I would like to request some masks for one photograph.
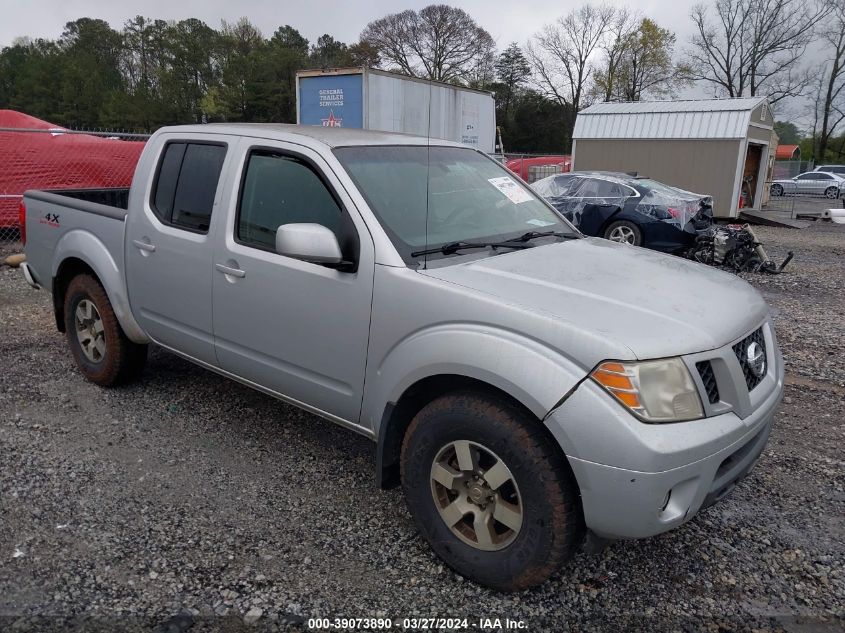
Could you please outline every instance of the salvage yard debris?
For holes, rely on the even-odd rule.
[[[729,224],[724,226],[717,225],[702,231],[696,239],[696,245],[687,253],[690,259],[712,266],[718,266],[738,272],[761,272],[779,275],[793,258],[793,251],[789,251],[783,262],[779,266],[771,260],[750,225]]]

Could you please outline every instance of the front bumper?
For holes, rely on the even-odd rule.
[[[588,528],[600,536],[608,538],[644,538],[672,529],[692,518],[697,512],[724,497],[753,466],[764,449],[771,431],[774,415],[783,393],[783,365],[774,341],[769,339],[776,361],[770,371],[765,395],[755,394],[755,406],[743,418],[734,410],[693,421],[669,424],[646,424],[637,420],[590,380],[584,381],[575,392],[547,418],[546,423],[566,453],[580,489],[585,522]]]

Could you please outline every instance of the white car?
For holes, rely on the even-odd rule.
[[[840,175],[826,172],[814,171],[800,174],[793,178],[773,181],[771,185],[770,190],[772,196],[781,196],[789,194],[822,195],[830,199],[837,199],[845,190],[845,177]]]
[[[816,172],[825,172],[839,175],[845,177],[845,165],[820,165],[813,170]]]

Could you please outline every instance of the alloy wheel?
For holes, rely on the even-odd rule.
[[[104,358],[106,351],[103,322],[99,312],[93,302],[87,299],[83,299],[78,304],[75,313],[76,336],[83,353],[90,362],[99,363]]]
[[[440,516],[455,536],[468,545],[484,551],[494,551],[503,549],[512,543],[519,533],[523,522],[523,505],[517,484],[512,473],[505,463],[492,451],[478,443],[467,440],[458,440],[449,443],[440,449],[431,467],[431,491],[434,502]]]
[[[623,243],[634,244],[635,242],[635,236],[634,232],[630,227],[622,225],[614,228],[610,233],[608,239],[611,241]]]

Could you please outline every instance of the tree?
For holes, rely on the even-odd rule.
[[[353,62],[349,51],[349,47],[344,43],[337,40],[327,33],[318,38],[316,44],[311,47],[309,62],[312,67],[319,68],[334,68],[352,66]]]
[[[636,32],[639,23],[637,15],[624,6],[614,10],[614,14],[608,22],[607,31],[601,46],[605,56],[604,66],[595,70],[595,87],[597,95],[604,101],[610,101],[619,97],[618,76],[619,69],[624,57],[633,41],[633,36]]]
[[[809,76],[801,71],[800,64],[814,28],[831,10],[826,0],[715,0],[712,15],[710,9],[702,4],[696,5],[690,14],[696,30],[687,53],[690,79],[714,85],[727,96],[734,97],[766,95],[773,104],[787,97],[800,95],[808,84]]]
[[[381,61],[379,50],[367,41],[360,41],[349,46],[349,56],[351,61],[351,65],[356,66],[362,66],[370,68],[378,67]]]
[[[825,161],[829,143],[836,129],[845,119],[845,53],[845,3],[840,1],[831,3],[831,14],[820,27],[820,34],[827,45],[826,50],[830,56],[824,67],[823,78],[823,97],[821,101],[821,113],[817,118],[821,120],[818,143],[815,149],[814,159],[818,162]]]
[[[300,34],[298,30],[288,24],[277,29],[269,41],[266,60],[271,75],[272,89],[272,97],[267,115],[270,121],[291,123],[296,121],[296,94],[295,75],[297,70],[304,68],[308,65],[309,41]]]
[[[387,16],[369,23],[361,34],[361,41],[365,42],[378,51],[381,62],[390,68],[411,76],[454,83],[467,83],[482,74],[478,71],[489,63],[495,44],[489,33],[481,27],[462,9],[441,4],[427,6],[419,11],[408,10]]]
[[[58,44],[61,55],[61,81],[58,87],[61,101],[60,107],[63,120],[72,125],[92,127],[99,124],[105,104],[111,94],[122,89],[122,77],[118,63],[122,42],[122,37],[103,20],[87,18],[82,18],[67,23]]]
[[[218,84],[222,47],[221,34],[210,27],[200,20],[192,18],[167,25],[165,44],[168,54],[162,74],[162,99],[170,111],[169,117],[176,121],[201,123],[203,114],[200,102],[209,89]]]
[[[531,71],[531,67],[517,42],[512,42],[499,56],[495,63],[496,77],[498,81],[499,90],[497,90],[497,103],[501,108],[502,116],[505,120],[509,119],[511,112],[511,104],[520,89],[527,81]]]
[[[61,52],[55,42],[40,39],[33,41],[27,38],[20,38],[0,52],[0,107],[18,110],[45,118],[57,118],[61,109],[59,92],[55,87],[61,83]]]
[[[665,98],[675,95],[678,87],[685,81],[686,71],[676,67],[673,61],[673,55],[676,36],[669,30],[661,27],[648,18],[644,18],[635,31],[628,36],[628,42],[623,51],[618,70],[618,86],[625,101],[639,101],[645,96],[656,98]]]
[[[563,124],[567,138],[571,139],[576,114],[581,108],[586,97],[590,79],[594,69],[591,61],[607,34],[609,25],[616,11],[608,5],[595,6],[587,4],[558,19],[554,24],[546,25],[528,44],[527,55],[537,78],[547,95],[563,106],[568,115]]]
[[[220,78],[219,85],[210,85],[201,99],[200,106],[206,117],[223,117],[228,120],[252,121],[260,120],[266,105],[266,82],[263,65],[265,42],[260,30],[243,16],[234,25],[223,21],[221,29]]]
[[[529,89],[517,94],[512,107],[513,112],[511,121],[506,123],[504,134],[504,142],[510,152],[533,152],[551,154],[558,154],[565,151],[572,140],[566,129],[559,122],[568,118],[573,114],[569,111],[569,106],[563,105],[534,90]]]
[[[802,134],[796,125],[792,122],[776,121],[774,124],[774,129],[778,136],[780,144],[799,144],[802,139]]]

